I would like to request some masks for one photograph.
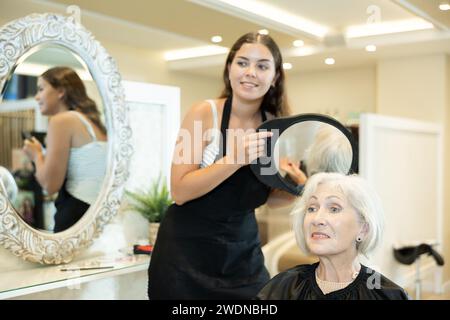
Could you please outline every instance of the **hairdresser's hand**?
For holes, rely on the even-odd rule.
[[[294,161],[287,158],[281,158],[279,162],[279,168],[285,171],[294,182],[298,185],[304,185],[306,182],[307,178],[305,174],[300,168],[300,164],[298,161]]]
[[[243,166],[249,164],[258,158],[266,154],[265,146],[267,138],[272,136],[274,134],[271,132],[254,132],[252,133],[240,134],[238,133],[234,135],[232,134],[228,136],[232,141],[229,142],[235,145],[227,150],[234,150],[234,153],[226,155],[230,157],[234,164],[237,164]]]
[[[35,137],[32,137],[29,139],[24,140],[24,145],[23,150],[30,159],[34,162],[35,162],[36,158],[43,153],[43,148],[41,144]]]

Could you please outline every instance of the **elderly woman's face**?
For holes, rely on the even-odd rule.
[[[332,187],[326,184],[320,184],[312,196],[307,201],[306,212],[304,222],[304,232],[306,244],[312,254],[319,256],[326,256],[347,253],[351,254],[356,253],[356,240],[362,229],[362,225],[358,218],[358,214],[348,202],[346,197],[338,188]]]

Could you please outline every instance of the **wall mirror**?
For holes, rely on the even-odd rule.
[[[9,196],[9,200],[22,219],[29,225],[36,229],[46,232],[60,232],[69,227],[68,225],[62,226],[55,230],[55,220],[54,215],[56,211],[55,202],[58,193],[49,194],[40,186],[35,177],[33,164],[22,149],[23,143],[23,136],[29,134],[36,137],[45,148],[46,142],[46,135],[48,124],[48,117],[42,115],[38,101],[32,101],[37,91],[37,78],[49,69],[56,67],[66,67],[75,71],[82,81],[89,98],[93,99],[104,123],[104,110],[102,100],[97,87],[86,65],[77,54],[64,47],[57,45],[47,44],[36,47],[23,56],[3,88],[3,102],[0,106],[0,117],[2,125],[1,133],[4,141],[0,158],[0,166],[8,168],[13,175],[18,189],[14,197]],[[106,166],[106,155],[104,151],[100,159],[96,154],[96,145],[92,144],[85,147],[89,153],[99,164],[95,171],[95,163],[92,163],[93,172],[84,173],[99,184],[104,178],[105,172],[99,168]],[[91,194],[87,200],[89,204],[94,202],[96,194]],[[106,149],[106,143],[99,143],[97,147]]]
[[[46,264],[57,264],[70,262],[76,253],[88,246],[115,214],[119,208],[123,192],[123,186],[128,176],[128,165],[132,152],[130,143],[131,133],[120,74],[113,59],[89,31],[76,21],[75,17],[55,14],[34,14],[11,22],[0,28],[0,85],[1,91],[0,118],[3,142],[0,148],[0,243],[15,254],[26,260]],[[88,209],[76,223],[65,229],[54,232],[54,204],[57,194],[47,194],[33,178],[33,166],[21,149],[24,135],[31,132],[44,146],[48,119],[40,113],[38,103],[32,98],[36,92],[37,77],[48,69],[59,66],[72,68],[82,80],[90,99],[94,100],[100,112],[100,117],[106,128],[107,138],[104,146],[107,150],[104,159],[106,169],[102,174],[97,194],[90,200]],[[92,175],[98,174],[94,171],[81,174]]]
[[[351,132],[335,119],[324,115],[316,114],[304,114],[296,116],[280,118],[264,122],[257,130],[273,131],[274,135],[268,139],[266,144],[267,156],[261,157],[255,162],[251,164],[251,169],[260,181],[273,188],[285,190],[295,195],[300,195],[303,189],[304,184],[308,177],[319,172],[338,172],[346,174],[357,172],[358,156],[357,143]]]

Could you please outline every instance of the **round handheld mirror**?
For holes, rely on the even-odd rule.
[[[345,174],[357,173],[358,157],[357,143],[351,132],[338,121],[330,117],[318,114],[303,114],[294,116],[274,119],[263,123],[257,130],[262,131],[271,131],[275,134],[268,139],[266,144],[267,156],[259,157],[256,162],[251,164],[251,169],[260,181],[273,188],[281,189],[300,196],[307,178],[318,172],[339,172]]]

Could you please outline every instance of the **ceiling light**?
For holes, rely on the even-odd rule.
[[[289,63],[285,62],[287,63],[283,63],[283,69],[288,70],[292,69],[292,67],[293,67],[291,63]]]
[[[375,45],[367,45],[365,48],[366,51],[371,52],[375,52],[377,48],[376,47]]]
[[[443,11],[445,11],[450,10],[450,4],[448,3],[442,3],[439,5],[439,9]]]
[[[433,24],[426,21],[420,18],[415,18],[411,19],[377,23],[373,23],[361,25],[351,26],[346,29],[346,38],[354,38],[372,36],[385,34],[405,32],[412,31],[429,29],[433,29]]]
[[[211,41],[214,43],[218,43],[222,42],[222,37],[218,35],[211,37]]]
[[[264,35],[268,35],[269,33],[270,32],[266,29],[262,29],[258,31],[259,34]]]
[[[304,41],[302,40],[297,40],[293,41],[293,46],[296,47],[300,47],[304,46]]]
[[[246,0],[245,1],[239,0],[190,0],[196,3],[206,5],[208,4],[214,8],[220,8],[223,10],[230,10],[242,17],[251,18],[259,20],[263,18],[269,20],[268,23],[272,23],[287,30],[304,32],[322,39],[329,30],[329,28],[315,22],[293,14],[287,10],[283,10],[274,5],[267,4],[268,1]]]
[[[229,49],[224,47],[213,45],[208,46],[196,47],[177,50],[169,51],[164,53],[164,59],[167,61],[179,60],[184,59],[199,57],[214,55],[223,54],[228,53]]]
[[[333,58],[326,58],[324,62],[326,63],[324,64],[331,65],[335,64],[335,59]]]

